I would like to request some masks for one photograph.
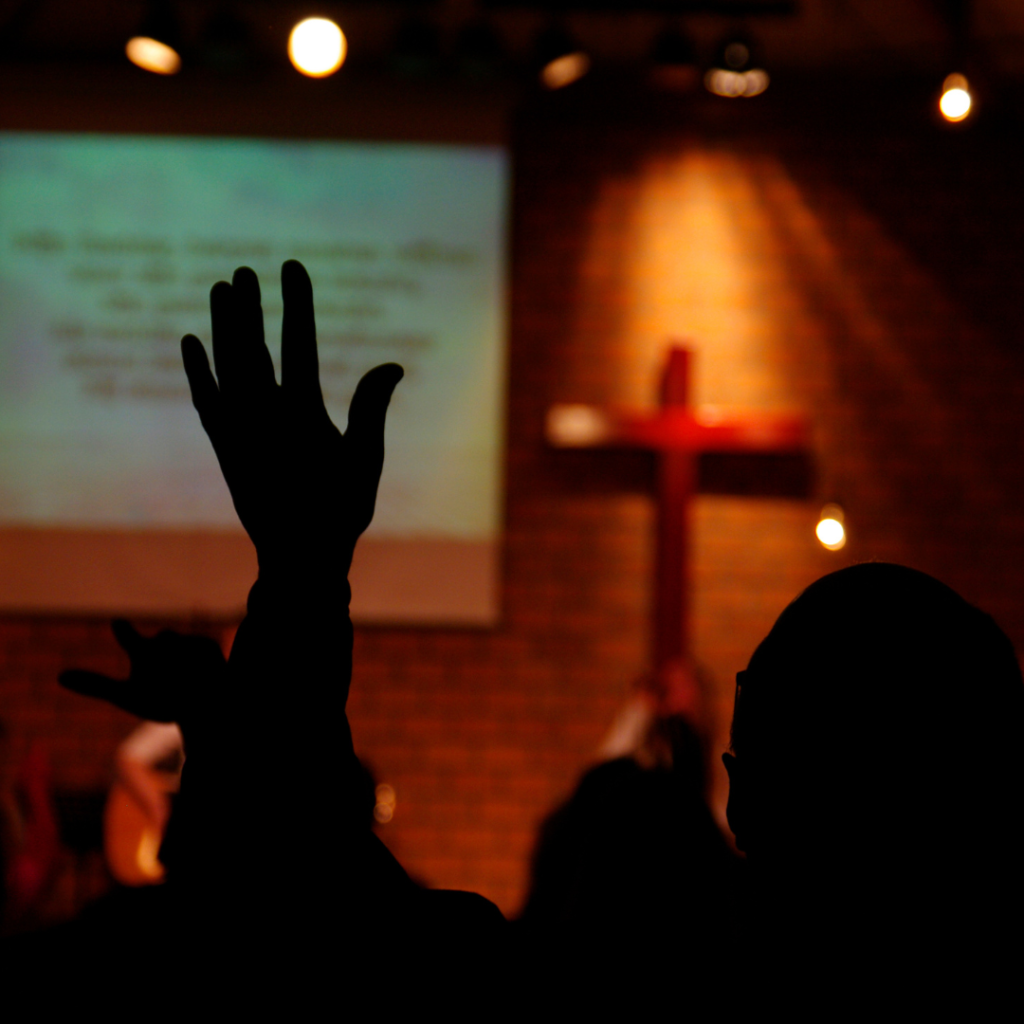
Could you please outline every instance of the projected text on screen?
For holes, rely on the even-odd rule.
[[[209,344],[208,289],[240,265],[252,266],[261,278],[268,342],[277,361],[281,313],[279,269],[286,258],[303,260],[314,282],[322,387],[331,416],[344,429],[346,405],[362,372],[383,361],[399,361],[407,371],[389,413],[386,466],[371,537],[493,543],[499,527],[504,374],[506,162],[502,149],[485,147],[0,133],[0,527],[113,530],[231,530],[239,525],[210,448],[191,406],[178,348],[182,333],[193,332]]]

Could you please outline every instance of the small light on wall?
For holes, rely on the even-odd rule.
[[[549,410],[546,420],[546,435],[549,442],[558,447],[589,447],[607,440],[613,434],[613,426],[606,412],[595,406],[576,404],[560,404],[554,406]]]
[[[843,510],[838,504],[827,504],[821,511],[815,531],[817,537],[822,546],[831,551],[837,551],[844,547],[847,539],[845,525],[845,519]]]
[[[972,101],[967,80],[964,75],[955,73],[946,77],[943,84],[943,90],[939,103],[940,111],[946,120],[952,122],[958,122],[964,120],[971,111]]]
[[[396,794],[394,788],[386,783],[380,783],[375,789],[376,803],[374,807],[373,814],[375,821],[384,825],[393,819],[396,802]]]
[[[338,70],[344,62],[347,52],[347,41],[340,27],[328,18],[307,18],[294,26],[290,35],[288,45],[289,58],[297,70],[309,77],[320,78],[329,76]]]

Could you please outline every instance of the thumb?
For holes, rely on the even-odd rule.
[[[360,447],[383,448],[384,429],[387,410],[395,387],[404,376],[404,369],[394,362],[377,366],[366,373],[359,382],[350,404],[346,434],[351,443]]]
[[[117,641],[124,651],[132,658],[141,650],[145,643],[145,639],[127,619],[114,619],[111,623],[112,631]]]
[[[351,480],[354,486],[353,523],[359,534],[368,526],[373,517],[377,491],[384,460],[384,432],[387,409],[395,387],[404,374],[404,370],[397,364],[390,363],[379,366],[366,373],[360,381],[350,404],[348,423],[345,439],[350,461]]]

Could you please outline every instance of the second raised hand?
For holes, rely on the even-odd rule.
[[[245,267],[237,269],[230,284],[219,281],[210,292],[215,377],[201,341],[191,334],[182,339],[182,353],[194,405],[214,448],[240,518],[255,545],[262,569],[307,548],[348,560],[357,539],[372,519],[384,452],[384,424],[390,397],[404,371],[395,363],[379,365],[362,377],[350,404],[347,430],[343,435],[329,418],[320,390],[312,287],[304,266],[295,260],[282,265],[281,279],[284,308],[281,357],[282,379],[278,385],[264,335],[260,290],[256,273]]]

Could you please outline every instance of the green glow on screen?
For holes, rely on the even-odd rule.
[[[178,348],[182,333],[195,333],[209,345],[208,288],[240,265],[253,266],[261,279],[269,345],[277,361],[280,325],[279,267],[288,257],[303,260],[314,282],[323,391],[333,418],[344,429],[346,406],[360,374],[379,362],[397,360],[408,370],[389,413],[386,464],[373,534],[491,539],[498,532],[504,385],[506,158],[501,148],[120,136],[1,133],[0,138],[0,526],[220,529],[238,524],[214,457],[191,406]]]

